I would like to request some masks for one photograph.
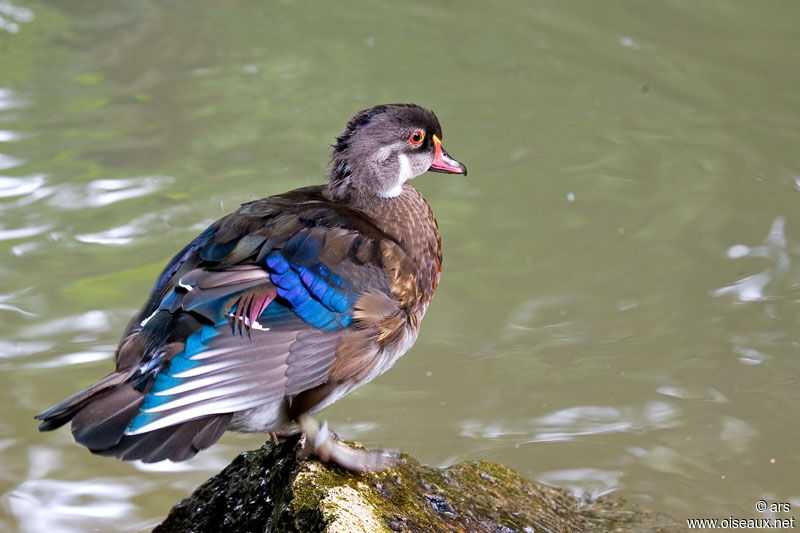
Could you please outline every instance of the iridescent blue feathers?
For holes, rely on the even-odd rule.
[[[301,266],[287,261],[281,252],[274,252],[266,257],[266,263],[271,272],[271,278],[277,289],[277,294],[288,302],[294,312],[311,326],[329,331],[348,326],[352,320],[352,305],[356,292],[339,276],[330,271],[324,264],[317,262],[308,267]]]

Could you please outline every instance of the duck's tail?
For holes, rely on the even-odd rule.
[[[124,460],[141,460],[145,462],[156,462],[166,459],[181,461],[192,457],[199,451],[210,446],[220,438],[230,423],[232,413],[212,415],[151,431],[132,435],[127,433],[128,427],[136,416],[152,382],[144,384],[136,379],[129,370],[120,370],[109,375],[33,418],[41,421],[39,431],[52,431],[71,421],[73,436],[76,442],[87,447],[94,454],[111,455]]]

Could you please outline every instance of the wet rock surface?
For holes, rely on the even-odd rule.
[[[483,461],[457,464],[446,468],[430,468],[404,454],[394,468],[381,472],[358,474],[311,460],[299,460],[296,456],[298,441],[294,439],[278,445],[267,442],[261,449],[240,454],[228,467],[202,485],[190,496],[178,503],[154,532],[370,532],[521,532],[634,531],[671,532],[685,530],[669,517],[647,511],[617,498],[603,497],[591,502],[577,498],[566,491],[531,482],[504,465]]]

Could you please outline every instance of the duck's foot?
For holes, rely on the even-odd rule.
[[[298,454],[303,459],[314,453],[322,462],[332,462],[348,470],[359,472],[383,470],[392,466],[396,463],[399,456],[399,452],[392,450],[369,450],[358,448],[353,448],[339,441],[336,434],[328,430],[327,422],[323,422],[321,426],[318,421],[309,415],[300,415],[298,422],[305,436],[305,442]]]

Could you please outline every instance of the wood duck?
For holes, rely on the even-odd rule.
[[[215,443],[227,429],[288,435],[302,430],[311,452],[353,470],[380,469],[392,463],[390,452],[354,450],[341,444],[310,415],[389,369],[414,344],[423,317],[441,276],[441,242],[433,212],[421,194],[406,182],[428,170],[467,175],[466,167],[448,155],[441,146],[442,130],[434,112],[412,104],[388,104],[360,111],[350,120],[332,147],[327,185],[306,187],[241,205],[237,211],[218,220],[180,251],[161,272],[143,309],[130,322],[116,351],[116,371],[37,416],[40,431],[51,431],[71,421],[74,439],[94,453],[147,462],[185,460]]]

